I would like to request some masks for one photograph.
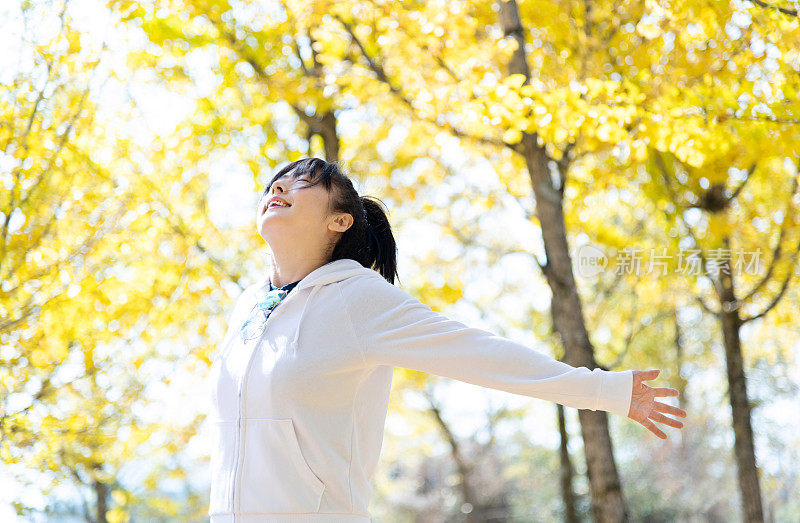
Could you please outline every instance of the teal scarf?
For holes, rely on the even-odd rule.
[[[270,280],[269,285],[269,291],[261,295],[251,311],[250,316],[240,329],[240,335],[242,340],[246,341],[260,337],[263,333],[266,327],[266,321],[270,314],[278,305],[299,282],[297,281],[280,288],[275,288]]]

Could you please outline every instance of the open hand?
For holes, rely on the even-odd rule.
[[[661,439],[667,439],[666,434],[655,425],[654,421],[679,429],[683,427],[683,423],[664,415],[664,413],[686,418],[686,412],[681,409],[655,400],[656,397],[671,396],[678,396],[679,392],[675,389],[666,387],[651,387],[642,383],[643,381],[655,379],[661,371],[657,369],[645,371],[633,370],[633,386],[631,402],[628,417],[641,424]]]

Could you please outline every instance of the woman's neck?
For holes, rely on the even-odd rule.
[[[318,268],[325,264],[325,262],[307,258],[299,257],[295,259],[280,258],[273,253],[273,262],[270,280],[273,286],[279,288],[300,280]]]

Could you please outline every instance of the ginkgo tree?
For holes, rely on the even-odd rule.
[[[325,126],[333,122],[327,114],[350,97],[386,113],[396,112],[397,103],[414,117],[414,140],[444,128],[474,145],[509,148],[521,154],[502,175],[509,182],[524,172],[548,180],[551,155],[565,171],[573,157],[564,153],[573,149],[577,129],[586,135],[580,146],[588,150],[624,136],[624,127],[635,109],[632,86],[606,81],[589,82],[588,98],[559,71],[553,78],[525,85],[527,69],[511,71],[502,79],[498,73],[506,70],[515,48],[523,49],[499,23],[497,5],[487,4],[442,7],[436,4],[411,10],[389,4],[312,2],[277,6],[275,10],[244,10],[225,2],[198,3],[174,1],[157,5],[116,2],[109,4],[125,13],[125,19],[142,26],[151,41],[179,59],[204,47],[214,53],[221,97],[213,97],[212,121],[241,128],[232,134],[247,133],[254,125],[271,126],[268,104],[288,104],[311,134],[321,138],[329,161],[338,159],[339,145],[327,145],[336,135]],[[566,345],[566,362],[596,367],[570,273],[559,189],[536,183],[537,205],[549,263],[542,265],[554,291],[554,321]],[[606,416],[601,412],[581,411],[594,503],[600,519],[620,519],[625,511],[611,449]],[[276,138],[270,129],[259,137],[261,154],[253,158],[253,169],[274,163]],[[458,69],[442,58],[438,46],[443,40],[459,44],[452,55],[472,58]],[[167,71],[186,68],[171,58],[141,54],[142,62]],[[540,125],[540,135],[528,133],[534,148],[525,153],[519,139],[531,125]],[[445,40],[433,23],[425,25],[428,14],[438,21],[459,20],[446,26],[451,32]],[[462,113],[450,112],[458,126],[443,118],[442,100]],[[389,168],[361,159],[373,175],[379,176]],[[375,54],[380,48],[392,48],[393,69],[389,71],[385,52],[378,59]],[[225,112],[233,118],[218,118],[228,99],[239,109]],[[584,116],[575,130],[576,112]],[[393,78],[401,70],[412,74]],[[358,153],[368,148],[358,144]],[[552,108],[565,106],[556,113]]]
[[[701,280],[711,281],[711,292],[701,287],[695,290],[698,304],[718,318],[725,357],[738,474],[744,519],[758,522],[765,518],[759,481],[740,329],[748,322],[768,315],[796,279],[797,256],[800,251],[798,176],[800,171],[798,87],[800,24],[777,10],[763,10],[761,4],[742,12],[728,5],[702,6],[687,4],[684,9],[653,11],[651,32],[670,36],[671,46],[661,52],[661,87],[649,91],[643,105],[648,108],[630,146],[647,152],[646,171],[652,179],[651,195],[680,233],[680,246],[693,248]]]
[[[580,183],[601,188],[628,183],[626,164],[646,164],[650,149],[668,138],[679,154],[703,155],[702,148],[682,139],[681,128],[699,123],[684,113],[697,107],[690,101],[714,93],[738,103],[743,92],[732,89],[736,79],[723,73],[726,67],[741,78],[756,61],[752,28],[746,22],[759,4],[699,4],[686,1],[671,7],[652,2],[567,3],[556,1],[516,2],[437,2],[419,3],[306,1],[266,4],[245,2],[170,0],[155,2],[109,1],[129,25],[141,28],[153,46],[131,56],[136,66],[152,68],[173,85],[197,83],[201,75],[192,64],[209,64],[204,85],[191,130],[203,147],[235,150],[259,180],[277,163],[316,153],[331,161],[346,160],[355,170],[385,181],[385,191],[398,205],[424,195],[424,189],[455,176],[445,168],[431,168],[412,181],[399,175],[422,156],[429,157],[442,132],[457,138],[475,154],[490,158],[508,193],[525,200],[533,193],[545,254],[540,267],[553,293],[552,319],[568,363],[590,366],[615,364],[617,357],[591,343],[569,256],[570,220],[566,211],[575,195],[566,190]],[[628,517],[604,413],[579,412],[596,519],[617,522]],[[395,124],[409,131],[390,159],[377,152]],[[363,119],[357,133],[343,135],[341,120],[356,113]],[[791,41],[793,26],[778,22],[770,26]],[[706,26],[733,36],[712,41],[701,28]],[[746,78],[755,101],[764,99]]]
[[[5,190],[0,193],[0,384],[0,460],[19,485],[35,486],[45,497],[45,506],[21,496],[14,501],[20,515],[76,513],[94,521],[124,521],[133,513],[181,514],[183,509],[160,484],[171,472],[180,477],[186,464],[172,457],[181,440],[197,430],[195,418],[172,423],[152,414],[161,412],[153,385],[208,363],[209,340],[216,324],[197,317],[198,311],[218,311],[224,298],[213,282],[236,275],[236,265],[208,257],[203,241],[213,241],[210,226],[201,242],[196,225],[186,226],[191,216],[171,212],[163,202],[197,208],[197,195],[206,193],[202,177],[182,180],[181,157],[169,157],[137,142],[131,106],[107,103],[109,90],[123,85],[108,64],[108,50],[98,36],[75,26],[76,11],[69,2],[30,2],[9,9],[2,25],[17,39],[19,58],[14,69],[4,71],[0,94],[0,160]],[[148,486],[132,484],[124,476],[132,465],[157,480]],[[197,334],[188,344],[183,337],[188,330]],[[187,517],[196,517],[190,504]],[[168,443],[152,445],[158,437]],[[195,350],[173,350],[176,345]],[[213,291],[218,301],[207,300]],[[163,170],[152,170],[153,161]]]

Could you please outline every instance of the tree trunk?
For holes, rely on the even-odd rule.
[[[682,373],[684,363],[685,353],[684,341],[678,316],[677,309],[673,312],[674,330],[674,345],[676,353],[676,359],[675,370],[677,376],[675,387],[679,391],[678,402],[678,407],[685,411],[689,411],[688,399],[686,393],[686,380],[683,378]],[[685,433],[690,429],[684,428],[680,440],[679,452],[682,460],[686,460],[689,452],[688,443],[688,434]]]
[[[563,185],[555,187],[551,177],[548,154],[543,146],[538,144],[537,134],[523,133],[522,140],[516,150],[524,156],[535,196],[537,216],[540,222],[547,261],[544,267],[545,276],[552,292],[551,311],[554,326],[561,339],[564,349],[564,361],[574,366],[597,367],[586,327],[581,304],[574,279],[568,247],[563,211]],[[594,519],[598,522],[626,521],[628,517],[609,434],[606,412],[581,409],[579,415],[588,471]],[[499,0],[498,5],[504,35],[514,37],[518,44],[509,64],[509,74],[522,74],[528,82],[530,74],[526,59],[524,32],[515,0]]]
[[[508,521],[511,509],[505,492],[501,491],[496,495],[488,496],[486,492],[481,492],[472,486],[475,464],[468,461],[460,444],[452,430],[442,416],[441,408],[436,402],[432,395],[426,392],[425,395],[430,405],[429,409],[449,446],[451,454],[461,481],[458,486],[462,496],[462,503],[468,504],[473,508],[465,516],[466,523],[498,523]]]
[[[574,473],[568,449],[568,434],[566,428],[566,423],[564,409],[563,405],[557,404],[557,409],[560,440],[560,473],[562,497],[565,508],[565,517],[564,521],[567,523],[577,523],[578,521],[576,510],[575,495],[573,489],[573,479]]]
[[[93,485],[96,496],[96,523],[107,523],[107,513],[108,509],[107,506],[108,488],[105,483],[104,483],[96,479]]]
[[[339,141],[336,127],[337,119],[332,110],[323,114],[320,120],[318,133],[323,139],[326,161],[334,163],[339,162]]]
[[[582,366],[592,369],[598,367],[594,358],[594,350],[588,337],[579,296],[573,276],[571,258],[569,254],[560,192],[553,187],[544,150],[536,145],[536,136],[524,134],[525,154],[535,195],[537,216],[540,221],[546,256],[545,275],[552,293],[551,312],[554,326],[564,346],[564,361],[573,366]],[[578,411],[587,462],[587,469],[592,497],[592,509],[595,521],[600,522],[627,521],[628,517],[611,443],[606,412],[581,409]]]
[[[474,508],[480,507],[480,503],[477,494],[471,485],[471,466],[462,454],[459,443],[455,436],[443,418],[439,407],[430,394],[425,394],[430,404],[429,412],[430,411],[450,447],[450,452],[461,480],[458,486],[461,492],[463,503],[468,503]],[[480,521],[477,512],[474,510],[467,514],[466,519],[468,523],[476,523]]]
[[[739,308],[731,304],[736,304],[734,284],[730,272],[730,259],[723,259],[719,267],[720,271],[716,287],[720,304],[719,316],[724,342],[729,390],[729,399],[732,411],[732,422],[735,436],[734,447],[745,522],[764,522],[761,496],[754,447],[754,441],[751,422],[751,409],[746,388],[746,383],[740,337],[740,328],[742,324]]]
[[[675,387],[679,391],[678,402],[678,407],[684,410],[688,409],[686,393],[686,381],[682,378],[682,373],[684,361],[684,353],[685,351],[683,337],[676,309],[673,314],[674,328],[674,345],[676,353],[676,363],[675,370],[678,375]]]
[[[535,144],[536,136],[524,135],[523,139],[526,143],[526,156],[536,200],[536,210],[541,226],[547,260],[545,275],[552,293],[551,312],[554,326],[564,346],[564,361],[573,366],[582,366],[592,369],[598,367],[594,358],[594,352],[586,328],[581,305],[573,275],[571,259],[569,255],[561,200],[552,196],[560,194],[552,185],[544,151]],[[592,498],[592,509],[595,521],[600,522],[627,521],[628,517],[611,443],[606,412],[581,409],[578,412],[587,463],[587,470]]]

